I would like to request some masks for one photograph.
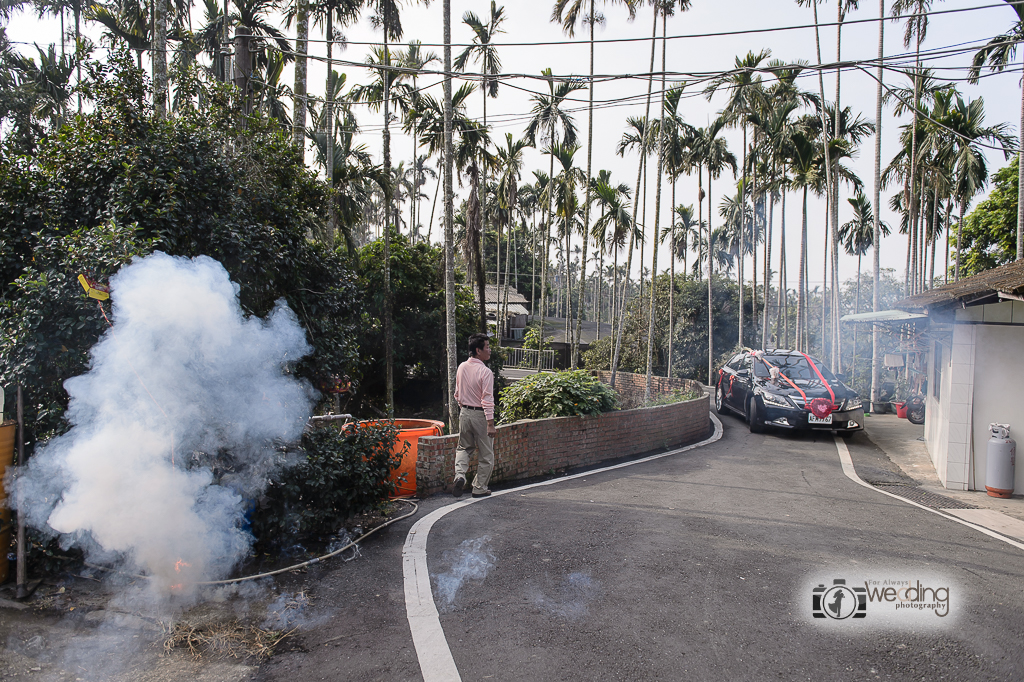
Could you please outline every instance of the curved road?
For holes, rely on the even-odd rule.
[[[860,485],[844,476],[834,440],[829,434],[750,434],[742,420],[726,415],[722,440],[681,454],[480,501],[445,516],[432,527],[427,546],[434,597],[448,644],[462,680],[693,680],[833,679],[852,680],[1021,679],[1024,675],[1024,580],[1024,551]],[[409,524],[365,549],[365,559],[312,576],[322,621],[301,634],[293,652],[279,655],[261,670],[260,679],[422,679],[404,608],[400,547]],[[812,586],[837,578],[921,578],[951,588],[951,614],[944,619],[917,612],[913,625],[895,618],[888,626],[879,619],[881,604],[870,603],[864,620],[811,619]],[[847,439],[856,462],[858,448],[871,448],[861,437]],[[428,501],[423,513],[451,502],[442,496]]]

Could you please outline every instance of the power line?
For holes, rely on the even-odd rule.
[[[919,18],[1007,7],[1014,5],[1024,5],[1024,0],[1007,0],[999,3],[962,8],[956,8],[901,15],[891,15],[883,18],[849,19],[843,21],[841,25],[845,26],[886,21],[897,22]],[[833,27],[840,25],[835,21],[806,24],[703,33],[668,35],[665,40],[679,40],[736,36]],[[564,46],[570,45],[589,46],[591,40],[566,40],[560,41],[510,42],[492,42],[488,44],[496,48],[519,47]],[[650,37],[595,39],[594,44],[612,44],[651,41]],[[348,45],[371,46],[384,45],[381,41],[347,41],[332,41]],[[452,48],[475,47],[474,43],[450,43]],[[419,47],[445,47],[444,43],[421,43]],[[327,39],[306,39],[310,43],[328,43]],[[663,40],[660,36],[656,40]],[[392,43],[398,45],[402,43]]]

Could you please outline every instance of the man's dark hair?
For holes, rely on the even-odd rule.
[[[475,333],[470,336],[468,345],[470,357],[475,357],[478,350],[482,350],[485,344],[489,339],[487,334],[481,333]]]

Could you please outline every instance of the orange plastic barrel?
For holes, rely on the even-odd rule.
[[[390,480],[397,480],[402,473],[406,474],[405,482],[399,483],[395,495],[399,497],[416,494],[416,468],[419,438],[425,436],[438,436],[443,435],[444,423],[440,421],[417,419],[395,419],[394,423],[400,429],[393,452],[399,454],[408,442],[409,446],[405,452],[398,468],[393,472]]]
[[[3,486],[3,482],[6,470],[13,462],[16,438],[17,422],[12,420],[0,424],[0,584],[6,581],[8,575],[9,563],[7,559],[10,544],[11,532],[11,514],[6,502],[6,494]]]

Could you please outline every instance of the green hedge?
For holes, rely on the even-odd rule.
[[[591,416],[617,409],[618,399],[613,389],[584,370],[539,373],[516,382],[501,394],[501,414],[500,423],[506,424],[520,420],[567,416]]]
[[[400,464],[404,451],[392,454],[399,430],[392,421],[380,421],[340,430],[333,427],[322,427],[304,433],[301,445],[306,457],[283,471],[271,482],[252,515],[252,532],[259,542],[280,543],[316,535],[328,535],[337,532],[352,515],[368,511],[396,492],[398,482],[389,480],[391,473]]]

